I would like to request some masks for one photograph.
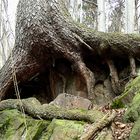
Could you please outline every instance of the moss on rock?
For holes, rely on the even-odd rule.
[[[124,106],[123,102],[121,100],[117,99],[112,102],[111,107],[112,109],[123,108]]]
[[[124,93],[120,98],[119,96],[119,100],[123,100],[122,101],[126,100],[126,96],[128,99],[128,95],[130,100],[128,101],[131,101],[127,108],[127,110],[124,116],[124,120],[128,122],[130,121],[133,122],[137,120],[139,118],[140,114],[140,76],[139,76],[136,78],[127,85],[125,89]]]
[[[130,135],[129,140],[139,140],[140,138],[140,116],[136,122],[135,122],[131,132]]]
[[[137,93],[133,99],[131,104],[129,106],[124,116],[124,120],[127,121],[132,121],[133,122],[137,120],[140,114],[140,93]]]
[[[0,111],[0,138],[3,140],[19,139],[24,138],[22,139],[31,140],[29,139],[35,140],[39,138],[43,130],[47,127],[50,122],[48,121],[42,120],[38,120],[32,119],[32,118],[28,116],[24,116],[22,113],[17,110],[13,109],[15,110],[6,110]]]
[[[132,101],[133,98],[131,97],[135,97],[133,96],[139,93],[140,93],[140,83],[139,85],[140,81],[140,76],[137,77],[129,83],[127,85],[125,88],[125,89],[121,97],[121,99],[128,100],[128,96],[129,97],[129,101]]]
[[[81,121],[65,120],[53,119],[51,123],[51,121],[41,120],[34,119],[26,115],[23,115],[22,113],[15,109],[11,109],[13,110],[6,110],[0,111],[0,139],[5,140],[18,139],[35,140],[56,140],[54,139],[61,140],[76,140],[82,133],[84,129],[84,124],[86,124],[86,123]]]
[[[43,134],[43,137],[42,135],[41,140],[45,140],[46,138],[50,140],[76,140],[80,138],[77,138],[81,135],[84,129],[84,126],[85,122],[77,121],[65,120],[53,119],[51,123]]]
[[[0,112],[0,139],[5,140],[17,139],[34,140],[78,140],[82,134],[87,124],[87,122],[82,121],[58,119],[53,119],[51,122],[49,119],[49,121],[41,119],[36,119],[26,115],[22,113],[16,109],[6,109],[1,111]],[[100,112],[95,110],[94,113],[95,113],[94,115],[92,110],[91,111],[91,117],[93,114],[96,121],[98,121],[103,117],[103,113]],[[108,137],[108,132],[106,132],[107,134]]]
[[[134,96],[139,94],[140,92],[140,83],[139,85],[140,81],[140,76],[139,76],[137,77],[133,80],[128,82],[127,85],[126,84],[125,89],[123,93],[119,96],[115,98],[112,102],[111,107],[114,108],[120,108],[124,107],[130,103],[133,102],[132,104],[136,104],[134,103],[136,99],[138,96],[134,98]],[[132,106],[131,104],[130,106]]]

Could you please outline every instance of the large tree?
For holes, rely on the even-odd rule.
[[[136,35],[127,35],[116,33],[109,33],[95,32],[93,29],[85,27],[85,26],[77,22],[73,21],[68,11],[65,7],[63,0],[27,0],[20,0],[18,5],[17,12],[16,35],[15,45],[13,50],[9,58],[0,72],[0,99],[2,100],[9,92],[9,91],[17,80],[17,84],[27,81],[35,75],[40,72],[44,70],[49,69],[53,67],[53,63],[58,59],[62,58],[66,60],[71,66],[71,70],[79,75],[81,80],[85,85],[88,97],[90,98],[94,93],[95,80],[94,73],[94,69],[90,69],[85,62],[85,58],[89,55],[91,56],[93,65],[94,66],[95,61],[101,63],[105,63],[108,67],[110,74],[113,91],[117,94],[119,93],[120,85],[118,73],[114,61],[118,60],[130,60],[131,72],[132,76],[135,76],[135,59],[140,59],[140,37]]]

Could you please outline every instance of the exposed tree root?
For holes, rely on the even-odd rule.
[[[80,140],[93,140],[98,131],[100,131],[106,126],[112,122],[116,115],[116,113],[114,112],[111,114],[107,114],[99,121],[92,124],[92,125],[88,130],[88,131],[83,133],[83,134],[80,138]]]
[[[102,119],[100,118],[104,115],[102,113],[96,110],[87,110],[69,109],[70,110],[63,108],[52,105],[48,105],[48,104],[41,105],[39,101],[37,99],[33,98],[29,98],[27,99],[21,99],[23,100],[16,99],[12,99],[4,100],[0,102],[0,110],[9,109],[16,109],[21,110],[21,106],[27,114],[31,115],[32,117],[46,119],[50,119],[57,118],[64,119],[77,120],[81,120],[93,123],[94,122],[98,119]],[[97,115],[99,112],[100,116],[100,117],[97,118]]]
[[[92,99],[92,98],[94,94],[94,90],[95,82],[94,73],[87,68],[85,64],[81,61],[79,61],[74,64],[74,68],[77,72],[83,79],[81,80],[84,80],[87,88],[87,93],[88,93],[87,97],[90,99]]]
[[[135,78],[137,75],[136,69],[136,65],[135,60],[133,56],[129,56],[129,59],[131,71],[131,75],[129,75],[133,78]]]
[[[15,51],[17,50],[12,50],[16,52],[13,53],[14,56],[9,57],[9,58],[6,63],[3,67],[0,72],[0,100],[2,100],[8,92],[8,90],[12,87],[13,87],[15,81],[13,79],[13,75],[15,72],[18,83],[16,84],[19,84],[19,82],[25,81],[25,80],[30,78],[35,75],[39,70],[40,72],[40,65],[36,62],[34,58],[28,55],[22,54],[24,55],[20,54],[19,54]],[[30,62],[32,63],[29,63]]]
[[[66,80],[65,76],[59,73],[58,74],[59,76],[62,80],[62,93],[66,93],[66,84],[67,80]]]
[[[120,91],[120,85],[119,80],[118,73],[113,61],[109,59],[106,60],[106,61],[109,67],[111,79],[112,85],[112,87],[115,93],[118,94]]]

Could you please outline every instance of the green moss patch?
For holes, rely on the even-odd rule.
[[[84,129],[84,124],[86,123],[81,121],[77,121],[65,120],[53,119],[51,123],[43,134],[43,137],[42,135],[41,140],[49,139],[51,140],[55,139],[60,140],[74,140],[78,139],[78,135],[79,137],[82,133]]]
[[[129,140],[139,140],[140,138],[140,116],[136,122],[135,122],[131,132],[130,135]]]
[[[0,139],[5,140],[19,139],[32,140],[51,140],[55,139],[60,140],[74,140],[79,139],[79,137],[82,133],[84,129],[84,125],[87,123],[82,121],[65,120],[53,119],[52,121],[40,120],[34,119],[26,115],[23,115],[22,113],[15,109],[11,109],[13,110],[6,110],[0,111]]]
[[[21,139],[22,138],[28,140],[32,139],[33,140],[34,140],[38,139],[41,135],[43,130],[48,127],[49,121],[42,120],[38,120],[32,119],[32,118],[25,115],[25,116],[20,112],[17,110],[3,110],[5,111],[0,111],[0,138],[3,140]]]
[[[111,107],[112,109],[123,108],[125,106],[121,100],[117,99],[116,100],[112,102]]]
[[[127,97],[125,96],[130,96],[131,98],[131,103],[128,105],[127,110],[124,116],[124,120],[128,122],[130,121],[133,122],[137,120],[139,118],[140,114],[140,76],[139,76],[136,78],[131,82],[127,85],[125,90],[124,93],[120,99],[123,99]]]
[[[131,104],[129,106],[124,116],[124,120],[127,121],[132,121],[133,122],[137,120],[140,114],[140,93],[137,93],[133,99]]]
[[[130,103],[135,101],[132,101],[135,95],[139,94],[140,92],[140,76],[137,77],[133,80],[128,83],[127,84],[125,87],[125,89],[123,93],[121,95],[114,99],[111,105],[112,108],[122,108],[129,104]]]

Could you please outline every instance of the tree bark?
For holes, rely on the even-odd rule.
[[[28,98],[26,99],[21,99],[23,100],[16,99],[12,99],[4,100],[0,102],[0,110],[11,109],[16,109],[20,111],[24,111],[22,113],[24,112],[31,116],[35,118],[50,119],[56,118],[61,119],[78,120],[86,121],[89,122],[93,123],[98,120],[102,118],[104,114],[96,110],[88,110],[72,109],[68,109],[53,105],[47,104],[40,105],[42,104],[35,98]],[[97,119],[97,113],[99,113],[98,115],[100,114]]]
[[[118,74],[117,70],[113,62],[113,61],[108,59],[108,60],[105,61],[107,62],[110,72],[111,79],[112,85],[112,87],[113,89],[116,94],[119,93],[120,89],[120,86]]]
[[[131,77],[134,78],[137,76],[136,68],[136,64],[135,59],[133,56],[129,56],[130,65],[131,71]]]
[[[21,83],[29,79],[37,73],[40,73],[43,69],[48,68],[54,62],[48,63],[51,59],[64,58],[69,61],[72,65],[75,72],[79,73],[83,82],[86,84],[88,97],[94,93],[94,84],[95,86],[94,72],[89,69],[84,62],[84,51],[88,50],[96,56],[100,56],[102,59],[105,54],[106,58],[114,59],[114,55],[121,58],[122,56],[128,58],[130,52],[136,58],[140,58],[140,36],[136,35],[126,35],[118,33],[108,33],[96,32],[92,29],[85,26],[77,22],[73,21],[70,15],[65,7],[63,0],[48,0],[50,1],[42,0],[20,0],[18,5],[17,12],[16,36],[15,45],[11,55],[0,72],[0,99],[2,99],[8,94],[8,90],[13,86],[12,73],[14,68],[16,73],[18,83]]]

